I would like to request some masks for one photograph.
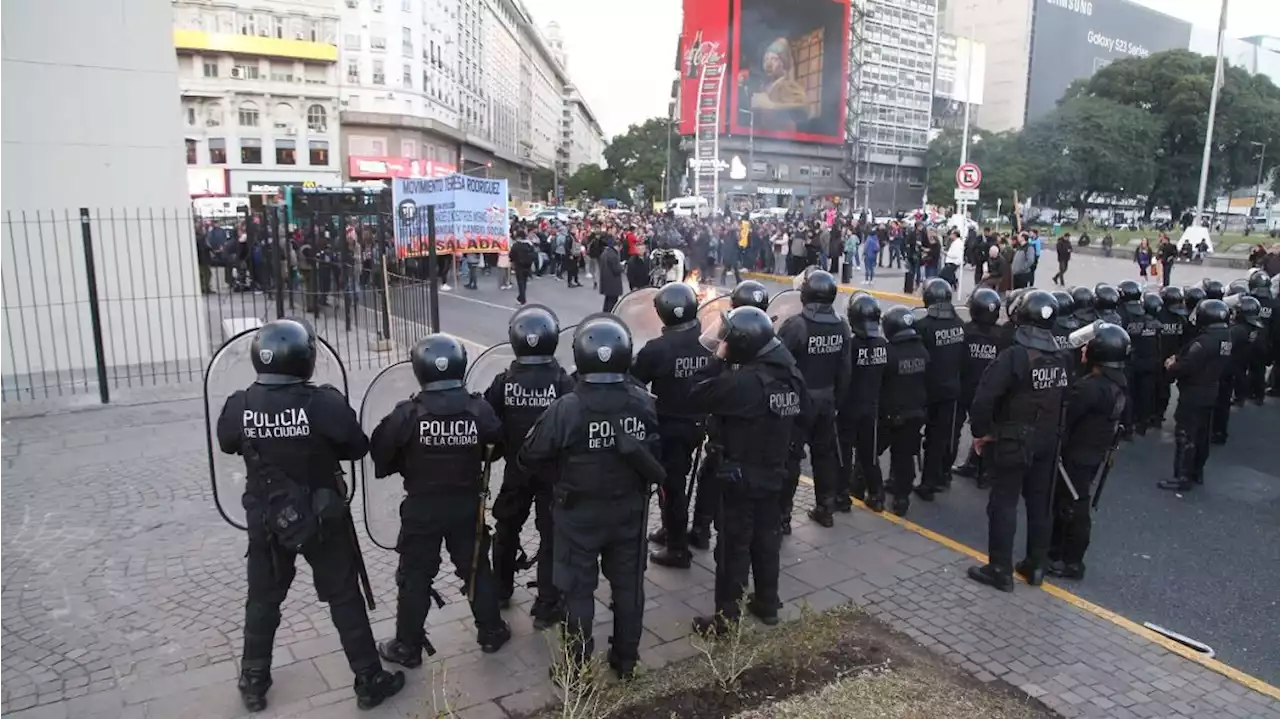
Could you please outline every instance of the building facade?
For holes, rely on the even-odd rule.
[[[564,177],[572,176],[583,165],[593,164],[603,168],[605,165],[604,150],[606,143],[603,132],[590,108],[576,87],[567,85],[564,90],[561,123],[562,165],[560,172]]]
[[[334,184],[341,179],[341,164],[335,153],[338,146],[338,106],[337,45],[338,18],[329,2],[267,0],[242,9],[195,0],[179,0],[173,4],[173,44],[176,49],[189,194],[193,196],[277,196],[281,185],[311,182]]]

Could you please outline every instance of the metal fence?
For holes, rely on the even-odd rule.
[[[272,207],[256,213],[226,218],[197,218],[189,207],[176,210],[79,210],[8,212],[4,215],[2,272],[3,312],[0,399],[5,403],[41,401],[87,394],[109,403],[113,391],[200,382],[207,360],[222,342],[242,330],[280,316],[305,317],[353,368],[377,368],[399,359],[399,351],[430,331],[430,269],[425,261],[396,259],[390,221],[386,214],[288,217],[283,208]]]

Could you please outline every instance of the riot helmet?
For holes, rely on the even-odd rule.
[[[466,350],[460,341],[446,334],[434,333],[426,336],[413,347],[410,353],[410,359],[415,377],[424,391],[438,391],[463,387],[468,360]]]
[[[980,288],[973,292],[967,303],[971,318],[975,323],[985,326],[994,326],[999,322],[1000,300],[998,292],[990,288]]]
[[[557,316],[547,307],[540,305],[527,305],[516,312],[509,322],[508,335],[510,343],[518,362],[522,364],[539,364],[551,362],[558,345],[560,327]]]
[[[834,302],[838,293],[838,286],[834,277],[828,272],[821,270],[814,270],[806,275],[800,288],[802,305],[816,304],[829,305]]]
[[[669,282],[660,288],[653,298],[653,303],[656,311],[664,326],[669,327],[695,321],[697,317],[698,301],[696,293],[693,288],[683,282]]]
[[[1117,288],[1105,283],[1100,283],[1094,287],[1095,300],[1094,305],[1095,309],[1100,312],[1117,310],[1120,300],[1120,295]]]
[[[915,327],[916,319],[911,309],[897,304],[884,313],[882,322],[885,335],[889,341],[894,342],[919,336]]]
[[[950,283],[941,278],[934,278],[926,282],[922,291],[923,304],[927,308],[940,304],[951,304],[953,295]]]
[[[1225,302],[1219,299],[1205,299],[1198,304],[1195,309],[1194,320],[1196,327],[1201,328],[1225,327],[1229,320],[1230,311]]]
[[[1032,288],[1021,288],[1011,291],[1006,294],[1004,302],[1006,315],[1010,321],[1016,321],[1016,315],[1018,306],[1022,299]]]
[[[754,280],[744,280],[735,287],[730,296],[731,307],[736,308],[748,306],[753,306],[765,311],[768,309],[770,297],[768,292],[764,285]]]
[[[754,306],[734,308],[721,316],[720,340],[725,348],[725,360],[732,364],[744,364],[769,351],[780,344],[776,337],[772,321],[764,311]]]
[[[1206,299],[1215,299],[1220,300],[1224,298],[1225,294],[1225,289],[1222,282],[1214,279],[1205,278],[1201,285],[1204,290]]]
[[[847,318],[853,333],[860,338],[875,337],[882,336],[880,324],[882,312],[877,300],[872,296],[866,293],[859,292],[852,297],[847,308]]]
[[[1189,286],[1184,289],[1184,304],[1188,314],[1196,309],[1200,302],[1204,301],[1206,298],[1205,290],[1200,286]]]
[[[1058,317],[1063,318],[1074,313],[1075,309],[1075,303],[1071,294],[1065,290],[1056,290],[1051,293],[1058,304]]]
[[[1164,303],[1160,295],[1152,292],[1143,293],[1141,302],[1143,310],[1148,316],[1157,317],[1163,309]]]
[[[1225,296],[1248,294],[1250,289],[1248,281],[1242,278],[1231,281],[1228,285],[1225,291]]]
[[[259,328],[252,341],[251,358],[257,376],[256,383],[266,385],[283,385],[307,383],[314,373],[317,357],[317,340],[309,325],[294,319],[283,318],[271,321]]]
[[[1128,333],[1121,327],[1112,323],[1100,322],[1094,328],[1094,337],[1086,344],[1085,357],[1086,364],[1090,367],[1097,366],[1123,369],[1130,354],[1131,341]]]
[[[1257,267],[1248,277],[1248,281],[1249,293],[1255,297],[1262,299],[1271,299],[1273,292],[1271,284],[1272,279],[1267,272]]]
[[[1057,302],[1052,294],[1044,290],[1034,289],[1024,295],[1016,308],[1015,323],[1021,327],[1034,327],[1042,329],[1052,329],[1058,313],[1058,307]]]
[[[630,331],[616,316],[609,313],[597,313],[586,318],[578,325],[573,338],[573,352],[578,375],[581,381],[591,384],[610,384],[623,382],[631,366],[633,349]]]
[[[1235,319],[1237,324],[1245,324],[1258,329],[1264,328],[1264,322],[1261,316],[1261,304],[1257,298],[1247,295],[1241,297],[1238,304],[1235,309]]]
[[[1176,315],[1185,317],[1189,312],[1185,304],[1185,297],[1182,288],[1175,286],[1169,286],[1163,288],[1160,293],[1160,297],[1164,308]]]
[[[1142,289],[1138,282],[1127,278],[1116,285],[1119,296],[1120,303],[1131,303],[1140,302],[1142,298]]]
[[[1089,310],[1095,308],[1095,298],[1094,291],[1090,288],[1086,286],[1077,286],[1070,291],[1076,311]]]

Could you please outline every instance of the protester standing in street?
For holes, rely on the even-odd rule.
[[[1052,278],[1055,283],[1059,286],[1065,286],[1065,273],[1067,270],[1073,250],[1070,238],[1070,233],[1063,233],[1056,242],[1056,249],[1058,264],[1058,271]]]
[[[621,295],[623,290],[622,281],[624,269],[616,248],[614,238],[610,235],[606,235],[603,241],[603,249],[598,262],[599,286],[600,293],[603,297],[602,312],[611,312]]]

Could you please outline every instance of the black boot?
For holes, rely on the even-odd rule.
[[[1048,574],[1060,578],[1074,580],[1083,580],[1085,573],[1085,566],[1081,563],[1066,563],[1062,561],[1055,561],[1050,564],[1047,570]]]
[[[920,497],[923,501],[932,502],[937,491],[932,487],[922,484],[914,488],[915,494]]]
[[[651,552],[649,556],[650,561],[660,566],[675,568],[687,569],[691,567],[691,562],[692,556],[689,550],[685,549],[677,549],[670,547],[665,547],[661,550],[656,552]]]
[[[477,641],[483,653],[488,654],[495,653],[504,645],[509,641],[512,635],[508,625],[504,622],[500,622],[497,626],[483,631],[479,631],[477,637]]]
[[[694,619],[692,625],[693,632],[700,635],[716,637],[722,636],[728,633],[730,629],[730,620],[727,620],[722,614],[718,614],[711,616],[699,616]]]
[[[866,501],[866,506],[872,511],[879,514],[885,510],[885,493],[881,492],[868,497]]]
[[[754,616],[767,626],[774,626],[779,623],[778,606],[768,604],[762,601],[758,601],[754,595],[749,595],[746,607],[748,612]]]
[[[357,697],[357,705],[359,709],[364,710],[371,709],[380,705],[387,699],[395,695],[404,687],[405,679],[402,671],[388,672],[382,669],[377,669],[357,676],[355,683],[354,690]]]
[[[662,546],[666,546],[667,542],[667,532],[665,528],[659,528],[648,535],[648,542]]]
[[[248,712],[258,712],[264,710],[267,706],[266,695],[272,684],[269,660],[248,660],[243,663],[238,683],[238,687],[244,707]]]
[[[563,622],[564,616],[563,607],[557,602],[537,598],[531,607],[530,614],[533,620],[533,628],[538,631],[542,631]]]
[[[834,523],[833,515],[830,509],[822,505],[819,505],[808,511],[808,517],[816,523],[825,528],[829,528],[833,527]]]
[[[1029,586],[1041,586],[1045,573],[1044,569],[1031,564],[1030,560],[1025,560],[1015,565],[1015,573],[1026,581]]]
[[[1012,575],[1005,570],[1000,569],[991,564],[980,566],[972,566],[968,568],[967,574],[970,579],[1006,592],[1014,592],[1014,583]]]
[[[398,639],[393,639],[379,643],[377,647],[379,655],[385,660],[407,668],[416,668],[422,664],[422,652],[421,648],[414,649]]]
[[[792,534],[792,518],[790,512],[788,512],[782,517],[781,524],[781,535],[788,536]]]
[[[838,496],[834,501],[832,505],[833,512],[848,513],[852,512],[852,503],[849,498],[842,496]]]
[[[695,524],[695,526],[690,529],[688,537],[689,545],[695,549],[706,550],[710,549],[710,541],[711,533],[710,526],[706,525]]]
[[[625,656],[611,648],[608,654],[608,664],[620,681],[627,681],[631,679],[635,676],[635,672],[638,662],[637,658]]]
[[[895,495],[892,504],[892,513],[900,517],[905,517],[909,509],[910,503],[909,495],[903,495],[901,496]]]

